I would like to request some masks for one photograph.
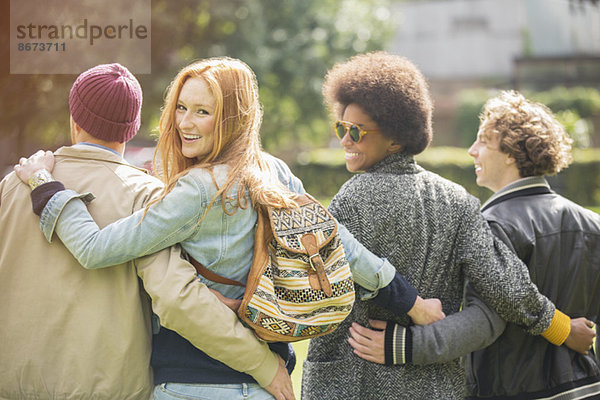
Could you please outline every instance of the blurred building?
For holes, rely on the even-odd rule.
[[[458,93],[464,89],[480,87],[525,90],[545,90],[557,86],[592,86],[600,89],[600,6],[596,1],[568,0],[434,0],[398,2],[393,5],[392,14],[397,19],[398,31],[389,49],[391,52],[405,56],[417,64],[429,80],[435,101],[435,145],[452,145],[457,141],[453,118],[456,111]],[[595,121],[596,135],[600,135],[600,121]]]

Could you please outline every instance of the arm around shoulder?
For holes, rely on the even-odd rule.
[[[70,190],[62,191],[53,196],[42,214],[41,223],[44,231],[53,229],[54,223],[58,235],[64,244],[83,266],[88,269],[102,268],[130,261],[135,258],[150,254],[186,240],[194,233],[208,203],[206,189],[191,173],[180,178],[174,188],[160,201],[151,205],[147,210],[141,210],[117,220],[100,229],[87,208],[81,201],[70,201],[69,196]]]

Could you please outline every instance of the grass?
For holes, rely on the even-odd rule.
[[[295,368],[291,376],[292,381],[296,398],[299,399],[301,398],[301,389],[302,369],[303,363],[306,357],[307,351],[308,350],[309,340],[303,340],[292,344],[295,352],[297,360]]]

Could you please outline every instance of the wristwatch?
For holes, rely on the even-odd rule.
[[[32,190],[41,185],[55,180],[49,171],[45,169],[40,169],[33,173],[33,175],[29,178],[28,183],[29,185]]]

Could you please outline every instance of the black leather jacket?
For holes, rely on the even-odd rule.
[[[485,204],[482,210],[494,233],[518,254],[528,266],[532,280],[538,287],[559,309],[573,318],[584,316],[597,323],[600,311],[600,215],[585,209],[551,191],[543,178],[538,177],[517,181],[509,191],[503,189]],[[563,346],[552,345],[540,336],[530,336],[514,324],[508,323],[505,332],[489,347],[475,352],[466,358],[468,387],[470,393],[477,397],[505,398],[518,395],[523,398],[561,393],[574,387],[576,391],[588,390],[582,387],[590,384],[600,391],[600,371],[597,357],[591,352],[585,357]]]

